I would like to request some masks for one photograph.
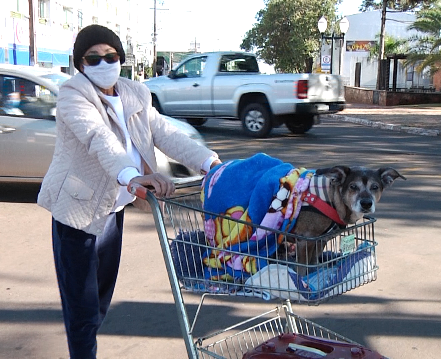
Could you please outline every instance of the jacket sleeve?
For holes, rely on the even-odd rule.
[[[154,142],[155,146],[169,157],[181,163],[199,173],[201,171],[203,162],[211,156],[218,158],[217,153],[200,144],[191,138],[164,119],[162,115],[158,113],[156,109],[152,107],[149,112],[149,118],[151,125]]]
[[[200,144],[196,141],[187,136],[187,135],[171,124],[152,106],[151,93],[145,84],[132,84],[136,86],[136,90],[138,97],[143,104],[144,111],[146,111],[149,131],[152,137],[154,146],[171,158],[188,167],[197,172],[201,172],[201,166],[205,160],[212,156],[218,158],[217,153]]]
[[[86,86],[80,90],[67,83],[60,88],[57,104],[57,121],[63,121],[67,127],[76,137],[80,143],[86,147],[89,155],[96,156],[102,167],[116,182],[117,176],[122,169],[129,166],[136,167],[127,154],[121,142],[113,131],[104,106],[92,86]]]

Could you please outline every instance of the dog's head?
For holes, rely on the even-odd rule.
[[[340,217],[347,223],[354,223],[366,214],[370,214],[375,212],[376,203],[380,200],[383,190],[389,186],[398,178],[407,179],[392,168],[380,168],[377,170],[373,170],[362,167],[356,167],[336,166],[331,168],[321,169],[316,171],[316,175],[323,175],[329,178],[332,201]]]

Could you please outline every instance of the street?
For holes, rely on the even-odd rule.
[[[392,166],[406,177],[408,181],[398,180],[384,192],[376,211],[375,238],[379,243],[377,253],[379,269],[376,281],[316,306],[294,305],[295,312],[391,358],[438,358],[441,335],[440,235],[441,143],[438,137],[428,137],[370,128],[326,118],[305,135],[295,136],[284,127],[276,128],[267,139],[252,139],[243,135],[240,122],[210,120],[199,129],[210,148],[218,152],[222,160],[247,157],[261,151],[298,166],[316,169],[336,165],[361,165],[374,168]],[[0,280],[0,358],[68,358],[50,242],[50,214],[35,204],[39,185],[2,184],[0,188]],[[111,309],[98,336],[98,358],[186,358],[185,350],[152,216],[129,206],[126,213],[124,244],[120,273]],[[197,335],[206,334],[212,324],[222,328],[271,308],[275,303],[255,299],[223,297],[208,300],[201,314],[204,319],[214,315],[215,320],[208,320],[195,330]],[[198,302],[198,296],[191,293],[185,296],[192,314]]]

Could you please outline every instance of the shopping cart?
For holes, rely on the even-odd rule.
[[[377,270],[374,235],[374,218],[366,217],[358,224],[342,229],[337,229],[317,238],[304,238],[216,214],[204,211],[201,204],[200,195],[201,182],[179,184],[173,198],[157,198],[143,186],[129,185],[129,190],[134,194],[147,200],[152,210],[178,314],[178,318],[189,358],[242,358],[243,354],[273,337],[283,333],[292,333],[303,334],[349,343],[356,343],[347,338],[295,314],[292,308],[292,303],[303,303],[315,305],[375,280]],[[261,251],[251,253],[246,247],[220,249],[206,241],[204,230],[204,217],[213,215],[223,217],[225,225],[236,225],[247,226],[250,233],[259,230],[264,232],[269,240],[277,236],[279,243],[297,243],[301,241],[311,241],[322,249],[320,256],[311,264],[300,265],[291,258],[287,248],[270,259]],[[193,337],[194,329],[206,297],[222,295],[271,299],[280,298],[280,304],[268,311],[226,328],[214,328],[211,334],[197,338]],[[241,258],[254,263],[266,263],[250,275],[229,276],[206,266],[207,258],[214,253],[215,259],[225,255]],[[200,295],[200,301],[193,319],[188,316],[183,295],[184,289]]]

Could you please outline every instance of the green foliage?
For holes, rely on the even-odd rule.
[[[414,42],[412,48],[408,54],[408,58],[405,63],[406,66],[416,66],[416,70],[420,72],[428,68],[432,74],[439,71],[441,62],[441,9],[439,5],[428,9],[419,11],[415,22],[407,28],[410,30],[418,30],[423,35],[418,35],[411,38]]]
[[[413,11],[430,7],[432,4],[437,2],[437,0],[364,0],[360,6],[359,10],[364,12],[369,11],[381,9],[383,5],[383,1],[387,1],[387,8],[397,11]]]
[[[384,40],[384,54],[385,56],[397,54],[406,54],[409,50],[409,40],[405,39],[400,39],[390,36],[386,34]],[[379,54],[379,41],[370,49],[369,59],[378,58]],[[376,37],[378,40],[380,35],[379,34]]]
[[[247,32],[240,47],[244,50],[254,52],[267,63],[274,66],[280,72],[305,72],[311,68],[311,59],[318,54],[321,36],[317,27],[318,20],[324,15],[328,21],[328,29],[335,20],[335,12],[336,6],[342,0],[267,0],[265,8],[259,11],[256,17],[257,21],[251,30]]]

